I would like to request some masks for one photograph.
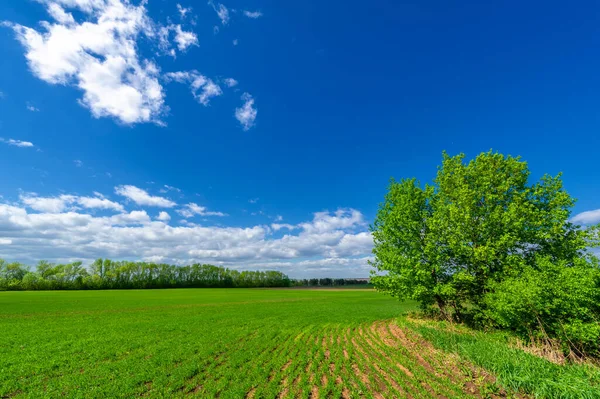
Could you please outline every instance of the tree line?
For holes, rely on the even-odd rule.
[[[424,311],[450,321],[467,323],[478,328],[497,328],[511,331],[527,340],[559,345],[567,355],[585,355],[600,356],[600,265],[591,248],[600,246],[600,225],[583,227],[571,222],[570,217],[575,201],[564,189],[561,176],[545,176],[531,184],[529,167],[522,159],[491,152],[481,154],[467,164],[463,154],[452,157],[444,153],[442,163],[432,184],[422,185],[415,179],[392,180],[371,229],[374,237],[374,272],[371,280],[377,289],[402,299],[417,300]]]
[[[293,282],[287,275],[278,271],[239,271],[208,264],[195,264],[186,266],[126,261],[114,261],[107,259],[98,259],[87,268],[80,262],[61,264],[53,264],[46,261],[40,261],[33,271],[27,266],[17,262],[10,263],[0,259],[0,290],[75,290],[98,289],[140,289],[163,288],[241,288],[264,287],[289,287]]]
[[[340,278],[312,278],[310,279],[301,279],[293,280],[293,285],[299,287],[303,286],[310,287],[315,287],[319,286],[326,287],[340,286],[353,285],[365,285],[369,284],[369,281],[364,279]]]

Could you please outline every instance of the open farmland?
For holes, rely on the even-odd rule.
[[[5,292],[0,294],[0,397],[220,397],[224,398],[327,397],[368,397],[459,398],[503,394],[492,376],[454,354],[436,349],[396,317],[415,308],[412,303],[402,303],[369,290],[178,289],[164,290],[25,292]]]
[[[389,320],[412,307],[368,290],[319,291],[303,290],[188,289],[182,290],[26,292],[8,292],[0,294],[0,396],[21,397],[91,397],[173,396],[220,397],[332,396],[366,394],[376,391],[401,392],[408,389],[416,397],[428,397],[430,392],[442,392],[449,397],[459,397],[461,390],[452,387],[428,365],[421,365],[418,358],[394,348],[399,342]],[[429,381],[429,385],[421,385],[420,380]]]

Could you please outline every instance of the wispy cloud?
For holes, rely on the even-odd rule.
[[[227,87],[231,88],[236,86],[238,85],[238,81],[232,78],[226,78],[225,80],[224,78],[224,83],[225,83]]]
[[[235,112],[235,116],[242,126],[243,130],[246,131],[254,126],[258,111],[254,105],[254,100],[252,96],[248,93],[244,93],[241,98],[244,102],[241,108],[236,108]]]
[[[220,212],[208,211],[206,207],[197,205],[196,203],[188,203],[181,209],[177,210],[178,213],[184,217],[188,218],[192,217],[196,215],[203,216],[227,216],[227,214]]]
[[[83,166],[83,162],[80,160],[74,160],[73,162],[77,168],[78,166],[79,168]]]
[[[187,15],[187,14],[191,12],[192,8],[191,7],[187,8],[185,8],[180,4],[178,4],[176,5],[181,18],[184,19]]]
[[[27,103],[26,108],[28,110],[32,112],[39,112],[40,110],[36,107],[29,103]]]
[[[600,209],[595,209],[597,210],[586,211],[578,214],[574,216],[571,220],[574,224],[588,225],[592,225],[600,222]]]
[[[207,4],[211,5],[221,21],[222,25],[227,25],[229,21],[230,17],[229,15],[229,11],[226,6],[220,3],[215,3],[211,0]]]
[[[166,193],[170,191],[174,191],[180,193],[181,193],[182,190],[176,187],[168,185],[165,184],[159,191],[159,192],[164,193]]]
[[[177,24],[171,24],[166,26],[161,27],[158,32],[159,42],[159,46],[163,53],[168,54],[174,57],[176,56],[176,52],[171,46],[171,33],[173,33],[175,42],[179,51],[184,52],[191,46],[199,46],[199,42],[196,34],[182,29],[181,25]]]
[[[129,199],[135,203],[139,205],[161,207],[169,208],[173,207],[177,205],[175,202],[163,197],[150,195],[147,191],[132,185],[123,185],[115,187],[115,193],[119,195],[123,196]]]
[[[27,147],[34,147],[33,143],[28,141],[24,141],[12,139],[8,139],[0,138],[0,142],[13,146],[26,148]]]
[[[243,13],[246,17],[253,19],[255,19],[260,18],[263,14],[259,11],[252,11],[244,10]]]
[[[223,93],[220,87],[210,79],[199,73],[198,71],[192,70],[193,71],[173,72],[165,74],[165,79],[168,81],[174,81],[180,83],[189,84],[192,93],[195,99],[203,105],[207,106],[211,98],[219,96]]]

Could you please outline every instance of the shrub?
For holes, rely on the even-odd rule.
[[[527,267],[519,275],[489,284],[489,293],[485,296],[483,317],[495,326],[511,330],[526,339],[533,340],[559,339],[566,354],[571,351],[578,355],[600,355],[600,271],[596,261],[581,258],[570,264],[565,261],[553,261],[547,257],[539,257],[534,267]]]

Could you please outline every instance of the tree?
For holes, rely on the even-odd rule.
[[[597,237],[568,221],[575,200],[563,189],[561,176],[545,176],[535,184],[528,184],[530,174],[527,164],[520,159],[491,152],[481,154],[469,163],[465,163],[463,154],[451,157],[444,153],[442,164],[432,185],[421,186],[415,179],[393,180],[371,228],[374,239],[374,260],[372,264],[379,273],[375,272],[372,279],[377,289],[403,299],[409,298],[419,301],[422,307],[428,309],[434,304],[446,319],[480,316],[485,308],[484,296],[492,290],[494,283],[519,275],[527,268],[536,268],[538,257],[571,266],[585,255],[587,248],[598,243]]]

